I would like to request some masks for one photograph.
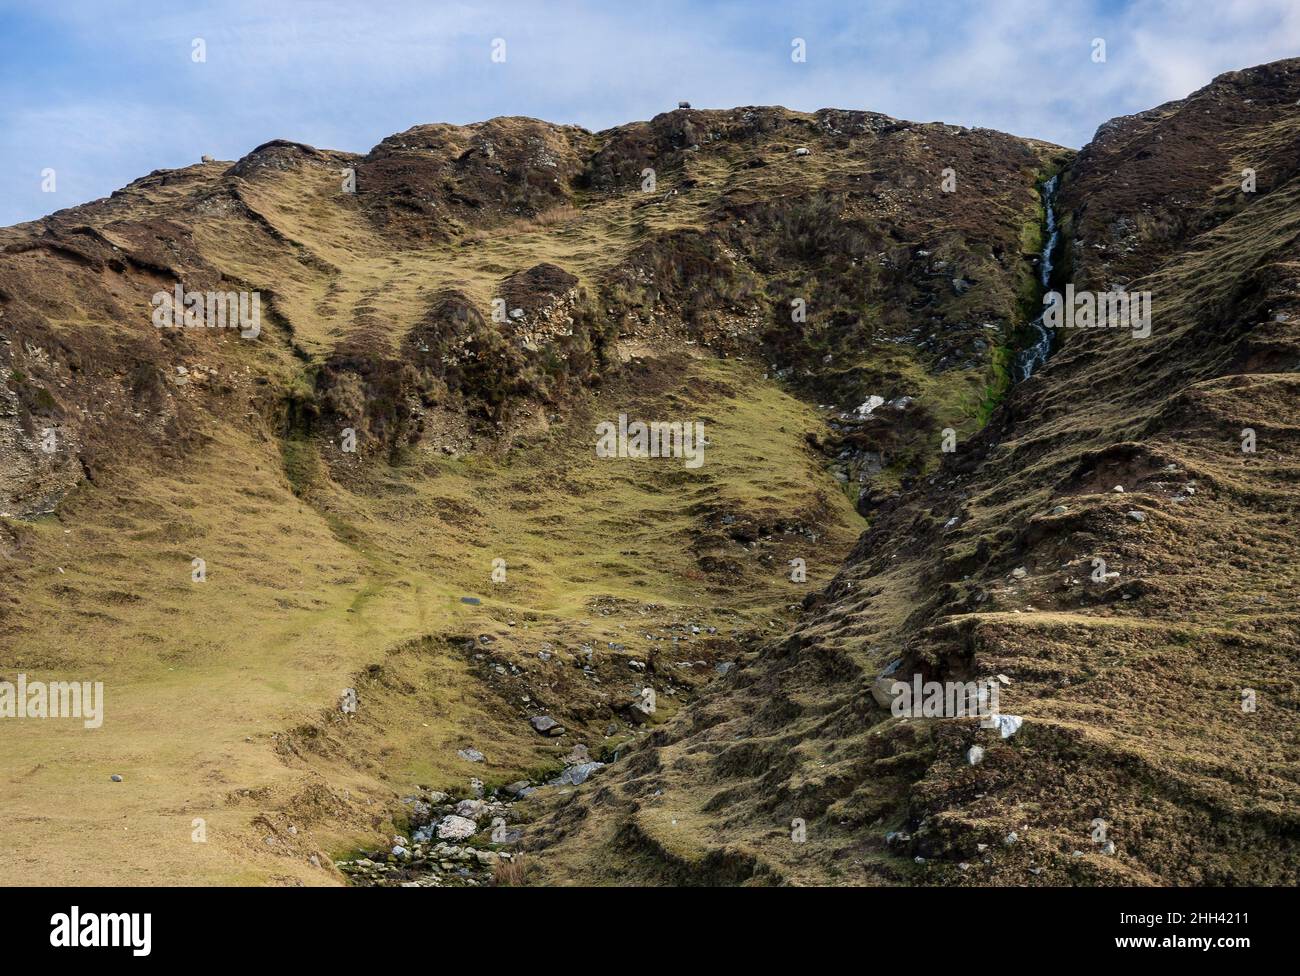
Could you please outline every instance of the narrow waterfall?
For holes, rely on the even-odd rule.
[[[1050,353],[1052,341],[1051,331],[1043,324],[1043,318],[1041,314],[1028,324],[1035,334],[1033,342],[1017,354],[1013,369],[1014,382],[1021,382],[1029,378],[1047,359]],[[1040,256],[1039,273],[1040,282],[1044,292],[1048,289],[1053,266],[1052,256],[1058,241],[1059,234],[1054,208],[1054,200],[1060,176],[1054,176],[1043,184],[1040,191],[1044,202],[1046,239]]]

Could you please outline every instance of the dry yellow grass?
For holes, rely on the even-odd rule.
[[[81,676],[106,683],[106,722],[93,733],[60,721],[10,723],[0,745],[0,763],[10,784],[0,797],[4,837],[0,876],[40,883],[328,883],[335,878],[307,861],[362,842],[390,813],[393,795],[421,783],[462,789],[471,772],[502,782],[555,762],[559,751],[509,714],[444,639],[453,634],[488,633],[505,642],[630,640],[625,626],[647,627],[641,614],[593,615],[592,600],[648,604],[725,629],[764,628],[807,590],[788,581],[783,561],[744,569],[747,586],[702,593],[689,544],[694,521],[679,491],[724,509],[785,517],[824,510],[825,534],[809,567],[809,588],[828,578],[853,537],[856,517],[840,494],[813,487],[824,475],[799,438],[819,423],[808,408],[762,384],[749,368],[681,360],[684,384],[701,377],[730,391],[707,401],[652,394],[646,409],[678,413],[703,404],[711,445],[699,473],[645,463],[597,460],[592,451],[594,402],[572,422],[501,458],[415,456],[399,468],[371,473],[351,490],[323,481],[296,498],[276,456],[277,445],[219,429],[202,455],[105,492],[85,485],[54,518],[26,529],[38,557],[16,579],[24,607],[13,665],[33,678]],[[335,755],[285,752],[282,734],[319,721],[361,669],[378,662],[419,686],[416,695],[363,691],[362,717]],[[303,792],[324,786],[332,797],[353,794],[314,825]],[[474,769],[455,756],[471,740],[490,754],[486,769]],[[507,560],[508,584],[489,582],[493,557]],[[195,556],[207,562],[207,582],[190,581]],[[192,841],[194,817],[206,821],[206,844]],[[461,604],[461,595],[481,595],[481,606]]]
[[[436,242],[393,242],[338,185],[344,153],[234,181],[219,164],[163,174],[65,219],[140,261],[85,269],[41,248],[5,256],[13,280],[40,280],[40,333],[81,351],[92,365],[120,351],[125,375],[144,357],[164,376],[169,425],[125,427],[131,416],[102,413],[84,421],[123,432],[54,517],[5,519],[4,581],[13,599],[4,618],[4,672],[105,682],[105,726],[91,733],[58,721],[10,723],[0,743],[0,878],[33,883],[338,883],[329,855],[391,836],[398,798],[417,784],[463,790],[472,775],[496,785],[554,767],[567,747],[533,734],[525,717],[544,706],[594,748],[633,737],[626,724],[607,738],[610,709],[633,690],[628,659],[651,659],[670,677],[654,725],[664,726],[710,683],[715,662],[752,659],[755,641],[782,633],[800,598],[830,581],[864,523],[804,436],[828,434],[821,416],[771,379],[756,350],[726,361],[660,335],[621,337],[625,368],[573,399],[554,423],[532,413],[455,458],[421,442],[389,463],[339,455],[334,432],[307,432],[287,415],[313,394],[313,370],[346,339],[378,354],[422,319],[433,296],[452,287],[485,309],[506,276],[544,261],[562,266],[593,294],[637,245],[673,230],[717,228],[719,204],[840,192],[862,177],[864,149],[847,143],[798,163],[785,147],[735,139],[663,171],[659,194],[575,191],[572,202]],[[267,296],[263,336],[253,344],[201,332],[159,338],[140,311],[165,276],[152,261],[189,262]],[[593,424],[620,414],[703,421],[710,441],[704,468],[595,459]],[[932,375],[902,346],[845,365],[894,384],[916,384],[943,422],[974,426],[990,376],[981,368]],[[1024,180],[986,209],[1014,234],[1034,213],[1032,175],[1054,150],[997,135]],[[858,192],[854,217],[898,223],[901,242],[944,225],[937,210],[915,224],[899,217],[909,207],[936,209],[935,196],[910,181],[877,204]],[[718,632],[676,654],[645,638],[687,621]],[[914,133],[874,148],[935,168]],[[990,304],[1007,305],[1014,286],[989,264]],[[599,685],[573,664],[583,643],[597,647]],[[362,692],[358,718],[343,721],[336,704],[345,686]],[[216,379],[177,385],[177,369],[202,363]],[[929,137],[962,147],[979,139],[928,126]],[[808,582],[790,583],[787,560],[806,558]],[[480,766],[456,757],[469,744],[488,754]],[[508,582],[491,583],[492,559],[507,561]],[[192,559],[206,561],[207,581],[191,582]],[[754,152],[772,157],[765,172],[745,165]],[[114,396],[131,385],[115,374],[104,385]],[[814,116],[786,112],[788,124],[813,125]],[[26,242],[23,230],[3,230],[0,242]],[[543,642],[558,648],[553,661],[538,663]]]

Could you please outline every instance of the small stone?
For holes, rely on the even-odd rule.
[[[1051,515],[1059,515],[1064,514],[1069,511],[1068,506],[1062,505],[1057,505],[1050,512]]]
[[[1019,840],[1017,832],[1011,831],[1013,832],[1008,833],[1004,839],[1004,844],[1008,846],[1015,844]]]
[[[1011,576],[1016,579],[1023,579],[1027,577],[1028,573],[1026,568],[1022,567],[1018,567],[1012,571]]]
[[[549,716],[544,715],[542,716],[535,716],[529,719],[530,724],[534,730],[541,734],[553,737],[563,734],[565,730],[556,720]]]
[[[648,689],[642,689],[626,706],[626,712],[633,721],[640,722],[644,721],[655,714],[656,708],[654,695],[645,694]]]
[[[392,855],[396,857],[404,859],[409,858],[410,854],[408,850],[401,845],[395,845],[392,849]]]
[[[1009,686],[1012,682],[1012,681],[1007,675],[999,673],[995,676],[998,682],[1005,686]]]
[[[972,745],[967,753],[967,758],[970,765],[973,766],[979,764],[984,759],[985,751],[980,745]]]
[[[485,811],[486,805],[483,800],[475,799],[466,799],[458,802],[455,808],[456,815],[463,818],[471,820],[476,820],[482,817]]]
[[[865,401],[854,410],[858,417],[863,418],[869,416],[877,408],[885,403],[885,399],[878,395],[869,395]]]
[[[1114,842],[1108,840],[1101,848],[1102,853],[1106,855],[1114,855],[1116,852],[1116,846]]]
[[[872,684],[871,691],[873,698],[878,705],[883,708],[892,708],[894,698],[893,687],[896,682],[893,678],[881,674]]]
[[[439,822],[436,833],[441,840],[463,840],[467,839],[477,832],[478,828],[475,821],[456,815],[449,815]]]
[[[1125,493],[1125,488],[1121,485],[1117,485],[1113,487],[1112,491],[1116,493]]]
[[[1134,510],[1126,513],[1126,516],[1131,520],[1138,523],[1144,523],[1146,520],[1146,516],[1143,512]]]
[[[1007,715],[995,715],[991,717],[994,725],[999,731],[1001,738],[1005,739],[1010,737],[1016,733],[1021,727],[1023,723],[1023,718],[1019,716]]]
[[[566,765],[579,765],[591,761],[588,748],[585,744],[578,743],[574,745],[570,752],[563,760]]]
[[[458,756],[464,760],[474,763],[480,763],[484,761],[484,755],[476,749],[470,748],[458,750]]]
[[[551,781],[549,785],[570,785],[575,786],[580,785],[588,779],[591,774],[605,766],[605,764],[597,761],[589,762],[569,767],[558,777]]]
[[[109,779],[113,782],[123,782],[123,777],[118,774],[112,774]]]

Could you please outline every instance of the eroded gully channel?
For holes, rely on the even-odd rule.
[[[1034,335],[1034,340],[1017,354],[1013,367],[1013,380],[1018,383],[1026,380],[1045,363],[1051,352],[1052,334],[1043,321],[1041,312],[1028,326]],[[1040,189],[1045,210],[1044,227],[1046,239],[1040,255],[1039,280],[1044,293],[1048,290],[1053,267],[1052,256],[1058,243],[1059,233],[1054,207],[1055,197],[1059,182],[1059,174],[1045,181]]]

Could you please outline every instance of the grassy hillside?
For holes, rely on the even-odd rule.
[[[995,885],[1294,885],[1300,875],[1296,723],[1300,629],[1295,562],[1300,437],[1293,416],[1300,351],[1296,340],[1300,189],[1293,165],[1273,152],[1300,132],[1300,72],[1295,61],[1229,74],[1181,103],[1107,125],[1066,176],[1068,246],[1077,285],[1101,290],[1116,280],[1153,295],[1152,335],[1143,341],[1120,329],[1066,332],[1047,368],[1014,389],[986,426],[912,491],[879,510],[842,572],[816,597],[793,635],[768,644],[754,665],[705,698],[586,796],[565,800],[546,822],[542,865],[549,881]],[[1001,711],[1025,720],[1010,739],[963,719],[897,719],[873,700],[874,682],[886,674],[961,681],[1002,677]],[[1120,233],[1169,205],[1171,184],[1186,198],[1184,233],[1137,247]],[[1231,175],[1205,161],[1274,160],[1257,193],[1227,200]],[[805,822],[806,842],[791,840],[795,818]],[[1202,153],[1187,159],[1187,140],[1201,139]]]
[[[419,785],[465,796],[472,776],[492,787],[556,771],[576,741],[607,759],[687,718],[690,703],[741,680],[766,642],[794,626],[802,600],[834,577],[873,509],[934,471],[940,429],[974,433],[1005,389],[1004,352],[1020,319],[1042,215],[1035,184],[1068,155],[1056,147],[982,130],[901,122],[867,112],[678,111],[599,134],[522,119],[414,128],[359,156],[275,141],[236,161],[154,172],[107,199],[0,232],[0,676],[105,682],[103,728],[61,720],[9,722],[0,741],[0,874],[40,883],[340,883],[331,856],[391,839]],[[188,290],[259,291],[262,332],[249,341],[228,330],[154,328],[149,298],[180,283]],[[704,423],[706,464],[596,458],[595,425],[618,417]],[[657,713],[643,724],[626,708],[647,685],[657,690]],[[564,737],[544,738],[527,721],[545,713],[565,725]],[[865,420],[852,411],[873,394],[891,403]],[[354,718],[338,709],[345,687],[360,695]],[[553,796],[543,790],[529,816],[545,817]],[[807,582],[791,582],[791,559],[806,561]],[[941,189],[946,168],[958,173],[955,194]]]

